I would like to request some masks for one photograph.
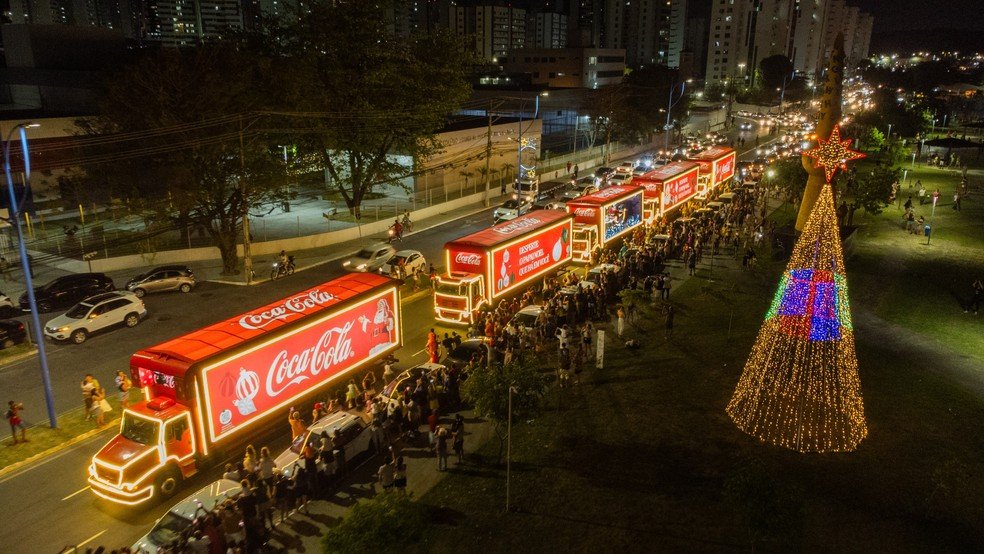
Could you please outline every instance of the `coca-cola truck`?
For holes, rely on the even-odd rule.
[[[131,379],[143,389],[144,398],[123,411],[120,431],[91,459],[88,482],[94,494],[119,504],[134,505],[173,494],[180,482],[207,466],[241,454],[242,446],[260,431],[281,424],[286,432],[287,409],[314,397],[355,370],[395,351],[402,343],[399,282],[370,272],[346,275],[262,307],[135,353],[130,360]]]
[[[698,164],[685,161],[676,161],[650,171],[634,179],[632,184],[641,186],[644,190],[643,203],[644,220],[649,221],[666,214],[683,204],[696,195],[698,176]]]
[[[436,319],[445,323],[470,324],[480,309],[497,298],[516,292],[528,285],[537,277],[562,266],[571,260],[572,217],[563,211],[553,210],[538,210],[509,221],[449,242],[445,246],[445,274],[439,276],[435,284],[434,307]]]
[[[574,216],[573,245],[573,258],[575,262],[588,262],[594,249],[603,247],[635,229],[643,223],[643,188],[635,185],[618,185],[607,187],[594,194],[581,197],[567,203],[568,212]]]
[[[722,186],[734,176],[736,168],[736,154],[733,148],[723,146],[712,146],[687,159],[699,165],[699,173],[697,189],[697,197],[703,199],[711,195],[714,190]]]

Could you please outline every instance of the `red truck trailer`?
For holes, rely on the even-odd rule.
[[[643,223],[643,197],[644,191],[642,187],[631,185],[618,185],[607,187],[594,194],[577,198],[567,203],[568,212],[574,216],[573,249],[574,262],[588,262],[592,251],[596,248],[604,246],[630,232]]]
[[[698,198],[706,198],[717,188],[723,185],[734,176],[736,168],[736,153],[732,148],[724,146],[714,146],[688,158],[690,162],[698,163],[699,167],[697,194]]]
[[[88,482],[95,495],[128,506],[173,494],[181,482],[209,464],[223,462],[226,454],[237,451],[261,430],[275,424],[286,426],[287,408],[314,397],[348,374],[398,349],[402,343],[399,282],[370,272],[346,275],[262,307],[135,353],[130,360],[131,378],[143,388],[145,398],[123,411],[120,431],[91,459]]]
[[[676,161],[648,172],[633,180],[633,184],[644,188],[644,221],[650,221],[667,213],[678,207],[696,195],[697,191],[698,172],[699,164],[685,161]]]
[[[435,319],[447,323],[470,324],[481,307],[498,298],[525,288],[535,278],[564,265],[571,260],[572,216],[559,210],[538,210],[447,243],[445,247],[445,274],[438,277],[434,293]]]

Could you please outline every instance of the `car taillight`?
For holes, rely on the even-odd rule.
[[[26,328],[25,327],[23,323],[19,323],[18,326],[18,330],[22,331]]]

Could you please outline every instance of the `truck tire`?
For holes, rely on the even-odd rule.
[[[174,495],[182,479],[181,473],[177,468],[170,466],[161,473],[155,480],[155,492],[160,498],[165,499],[169,498]]]

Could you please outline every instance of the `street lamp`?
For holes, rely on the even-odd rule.
[[[671,128],[671,121],[672,107],[682,99],[685,91],[686,82],[680,82],[680,92],[675,103],[673,99],[674,93],[676,89],[676,85],[674,85],[670,88],[666,120],[666,123],[664,129],[665,134],[664,145],[664,149],[668,151],[669,149],[669,136]]]
[[[523,162],[522,158],[523,154],[523,144],[522,137],[523,133],[522,118],[524,101],[520,103],[519,118],[519,126],[518,147],[517,156],[518,154],[517,173],[517,182],[523,179]],[[531,120],[535,120],[538,114],[539,106],[539,98],[542,96],[547,97],[549,93],[545,91],[537,94],[535,98],[535,110]]]
[[[24,275],[34,337],[37,346],[48,414],[51,429],[58,427],[54,405],[53,392],[47,360],[44,338],[38,312],[33,284],[31,270],[21,226],[19,205],[11,174],[10,153],[10,142],[15,132],[19,132],[24,163],[25,189],[25,196],[30,183],[30,167],[29,152],[26,133],[26,129],[40,127],[38,123],[20,123],[9,132],[3,145],[3,167],[7,181],[10,204],[10,216],[17,233],[18,245],[22,268]]]

